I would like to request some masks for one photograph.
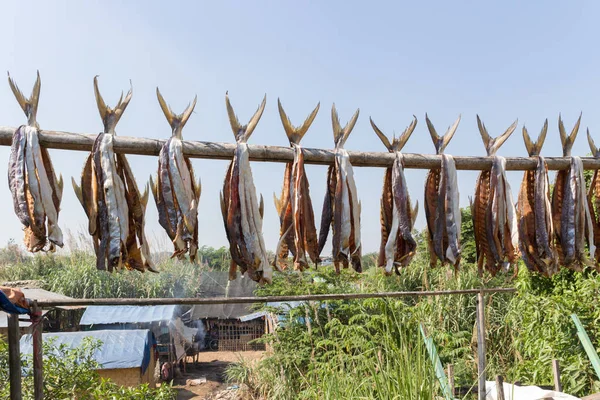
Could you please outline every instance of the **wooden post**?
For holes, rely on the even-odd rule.
[[[503,386],[503,377],[499,375],[497,375],[496,378],[497,396],[497,400],[505,400]]]
[[[554,381],[554,390],[557,392],[562,392],[562,386],[560,378],[560,369],[559,360],[553,358],[552,362]]]
[[[453,397],[455,394],[455,390],[454,373],[454,369],[453,364],[449,364],[447,368],[448,380],[448,384]]]
[[[32,322],[33,358],[34,388],[34,400],[41,400],[44,398],[43,389],[43,358],[42,337],[43,325],[41,311],[36,301],[34,299],[32,306],[32,312],[31,316]]]
[[[480,291],[477,296],[477,339],[478,361],[478,400],[486,400],[486,376],[485,372],[486,368],[486,354],[485,331],[485,302],[484,292]]]
[[[21,371],[20,348],[20,334],[18,316],[17,314],[8,314],[8,334],[9,356],[9,370],[10,392],[10,400],[22,400],[21,387]]]

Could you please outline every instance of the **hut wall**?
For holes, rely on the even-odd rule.
[[[148,383],[151,388],[157,387],[154,377],[155,361],[154,352],[152,351],[150,362],[144,374],[141,373],[141,367],[114,369],[102,369],[97,371],[101,378],[108,379],[121,386],[132,387],[137,386],[144,383]]]
[[[261,350],[265,350],[265,345],[261,343],[248,343],[263,336],[265,332],[265,326],[262,318],[250,321],[242,322],[238,320],[219,320],[213,322],[218,330],[218,351],[240,351]]]

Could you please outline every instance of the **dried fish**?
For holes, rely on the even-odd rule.
[[[200,180],[196,183],[190,158],[183,156],[182,130],[193,111],[196,104],[197,96],[181,115],[176,115],[167,104],[157,88],[157,95],[160,106],[172,129],[172,136],[162,147],[159,155],[158,170],[156,182],[150,176],[150,184],[159,214],[159,222],[171,239],[175,249],[172,257],[183,258],[185,253],[189,252],[190,261],[195,262],[198,248],[198,225],[197,210],[200,199],[201,189]]]
[[[404,159],[401,151],[417,125],[417,117],[411,123],[398,138],[393,138],[392,143],[370,118],[371,125],[377,135],[389,151],[395,155],[393,166],[386,169],[381,202],[381,243],[378,261],[379,266],[384,267],[387,275],[392,274],[392,267],[398,275],[399,269],[407,266],[415,255],[417,244],[412,234],[418,208],[418,201],[412,209],[404,172]]]
[[[529,156],[537,158],[537,165],[535,170],[529,170],[525,172],[519,194],[517,206],[519,237],[519,245],[522,257],[528,269],[549,276],[558,271],[557,256],[554,240],[554,230],[549,192],[548,168],[544,159],[540,154],[546,135],[548,127],[547,119],[536,142],[532,142],[527,130],[523,126],[523,136]]]
[[[437,155],[441,155],[441,167],[432,169],[428,172],[425,187],[425,209],[428,231],[428,239],[431,267],[435,266],[438,259],[443,265],[449,263],[457,269],[460,262],[460,253],[461,216],[459,204],[459,195],[454,157],[443,153],[446,147],[452,138],[462,117],[459,116],[452,126],[450,126],[444,135],[440,137],[426,114],[426,121],[430,134],[435,146]]]
[[[579,129],[581,118],[581,114],[570,134],[567,136],[561,116],[559,114],[559,131],[563,148],[563,157],[570,157],[570,167],[564,170],[557,171],[551,203],[553,222],[555,230],[555,241],[558,254],[559,265],[576,270],[582,270],[583,266],[595,264],[590,259],[587,252],[585,242],[589,243],[590,253],[595,254],[593,225],[591,213],[587,201],[585,182],[581,157],[571,156],[571,150]]]
[[[343,147],[356,123],[359,113],[358,109],[343,129],[340,124],[338,115],[334,104],[332,108],[332,119],[335,147],[335,163],[328,168],[327,190],[324,201],[319,238],[318,255],[322,252],[328,237],[330,225],[333,231],[332,246],[332,256],[336,272],[340,272],[340,263],[346,269],[350,262],[357,273],[362,271],[361,259],[360,210],[361,206],[358,197],[353,172],[348,153]]]
[[[264,205],[261,195],[260,205],[257,198],[250,165],[248,147],[247,142],[260,119],[264,110],[266,102],[266,95],[258,109],[247,125],[241,126],[230,103],[228,95],[226,95],[226,105],[231,126],[237,143],[234,157],[227,171],[221,195],[221,206],[227,238],[230,244],[230,251],[232,258],[229,275],[230,279],[237,279],[236,266],[239,266],[242,274],[247,273],[251,279],[260,283],[271,283],[273,270],[269,262],[262,232]]]
[[[95,97],[105,130],[98,135],[82,171],[80,187],[72,178],[73,188],[89,219],[88,229],[93,238],[97,261],[97,269],[111,271],[115,268],[135,269],[142,272],[146,270],[157,272],[151,259],[149,245],[144,232],[144,220],[148,197],[148,186],[143,194],[140,193],[125,155],[115,153],[113,147],[116,126],[131,99],[133,89],[130,89],[124,100],[122,94],[115,109],[108,107],[99,92],[96,75],[94,79]]]
[[[591,182],[588,193],[588,205],[593,227],[593,239],[591,242],[588,234],[588,245],[595,248],[595,251],[590,251],[594,256],[596,269],[600,269],[600,170],[595,170]],[[588,141],[592,154],[596,158],[600,158],[600,149],[596,147],[593,138],[592,138],[588,129],[587,131]]]
[[[482,273],[484,262],[486,268],[493,276],[503,267],[506,271],[510,265],[516,262],[519,254],[518,247],[518,233],[516,213],[512,198],[511,189],[505,174],[506,161],[503,157],[495,155],[497,151],[515,130],[518,121],[514,122],[503,134],[495,138],[490,137],[485,126],[477,116],[478,125],[488,156],[492,158],[492,168],[481,172],[478,176],[475,193],[475,197],[472,208],[478,265],[478,271]]]
[[[301,271],[308,267],[307,254],[315,265],[320,262],[317,236],[314,218],[314,213],[309,191],[309,185],[304,166],[304,153],[300,142],[316,117],[320,104],[318,104],[300,127],[293,127],[278,98],[279,113],[288,139],[295,152],[294,163],[286,163],[282,193],[279,199],[274,195],[275,205],[280,217],[281,228],[279,245],[277,250],[275,263],[282,269],[286,268],[285,260],[290,249],[294,258],[294,268]]]
[[[8,77],[9,84],[16,98],[28,119],[28,123],[19,127],[13,135],[8,170],[8,180],[13,200],[13,205],[15,212],[24,228],[24,240],[26,248],[31,252],[44,251],[55,252],[55,246],[63,247],[63,235],[58,223],[63,184],[62,175],[57,179],[48,151],[40,146],[38,137],[39,133],[39,126],[36,118],[41,86],[39,71],[32,93],[27,100],[12,79]]]

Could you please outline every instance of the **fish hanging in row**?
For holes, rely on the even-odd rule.
[[[459,203],[459,195],[456,168],[454,158],[450,155],[444,154],[445,149],[455,133],[461,119],[460,115],[451,127],[450,126],[444,135],[440,137],[426,114],[426,123],[436,150],[436,154],[441,156],[441,167],[429,170],[426,179],[424,201],[428,232],[428,244],[431,266],[435,267],[438,260],[443,264],[450,263],[456,270],[460,264],[461,252],[460,240],[461,230],[461,215]]]
[[[200,200],[201,190],[200,180],[196,182],[192,165],[190,159],[183,154],[182,130],[192,113],[196,104],[197,96],[180,115],[175,114],[167,104],[157,88],[157,97],[162,110],[172,129],[172,135],[162,147],[159,156],[157,177],[155,183],[150,176],[150,186],[157,206],[160,224],[164,229],[174,245],[173,257],[183,258],[185,254],[189,252],[190,261],[195,263],[198,247],[198,205]]]
[[[523,126],[523,137],[529,157],[536,158],[537,162],[536,169],[525,171],[519,194],[517,206],[519,241],[519,246],[523,260],[528,269],[545,275],[550,276],[558,271],[557,254],[554,242],[554,227],[552,219],[552,211],[550,202],[548,170],[545,160],[540,154],[548,128],[548,121],[546,120],[537,141],[533,142],[528,133],[527,129]]]
[[[588,193],[588,205],[592,219],[593,231],[593,241],[587,245],[594,245],[595,251],[592,253],[596,262],[595,268],[600,270],[600,170],[595,170],[591,181]],[[587,133],[589,146],[594,158],[599,159],[600,157],[600,149],[595,145],[588,128]]]
[[[259,202],[257,198],[249,160],[249,152],[247,142],[259,121],[265,108],[266,100],[266,94],[261,104],[247,125],[241,125],[230,103],[228,95],[226,95],[226,103],[229,119],[236,141],[236,150],[226,174],[220,198],[221,207],[227,238],[230,244],[230,251],[232,258],[228,279],[233,280],[237,277],[237,265],[240,269],[242,274],[246,273],[251,279],[260,283],[271,283],[273,270],[269,262],[262,232],[264,206],[262,194]]]
[[[125,155],[115,153],[113,147],[115,128],[131,99],[132,93],[131,88],[123,100],[123,94],[114,110],[106,105],[99,91],[97,77],[94,78],[94,89],[97,105],[105,130],[97,136],[91,152],[86,161],[81,176],[81,187],[72,179],[73,188],[89,219],[88,231],[92,236],[97,259],[96,263],[97,269],[112,271],[123,266],[127,269],[133,270],[157,272],[150,257],[150,248],[144,232],[144,220],[148,197],[148,188],[141,196],[131,169]]]
[[[24,244],[29,252],[45,251],[55,252],[55,246],[63,247],[63,235],[58,223],[58,219],[63,189],[63,180],[61,176],[57,179],[48,151],[39,145],[39,126],[36,119],[41,85],[39,71],[30,98],[25,97],[9,75],[8,80],[12,91],[28,119],[28,123],[17,128],[13,135],[8,168],[8,181],[13,201],[14,210],[24,228]]]
[[[294,268],[301,271],[308,267],[307,255],[315,265],[319,263],[319,256],[318,239],[315,226],[314,213],[310,196],[309,185],[304,166],[304,151],[300,143],[316,116],[321,104],[318,104],[301,126],[296,127],[292,125],[279,100],[278,105],[280,117],[290,144],[294,150],[294,161],[285,165],[284,179],[281,196],[279,200],[274,194],[275,206],[280,218],[280,243],[276,252],[276,263],[282,269],[286,268],[285,260],[291,250],[293,257]]]
[[[484,143],[488,157],[492,157],[492,165],[491,170],[482,170],[477,179],[474,201],[471,203],[479,273],[481,274],[484,265],[493,277],[501,268],[507,270],[510,265],[516,263],[519,255],[518,246],[518,227],[516,213],[509,184],[505,174],[506,161],[504,157],[497,156],[496,152],[514,131],[517,125],[517,120],[500,136],[496,138],[490,137],[485,126],[477,115],[478,127]]]
[[[398,275],[399,269],[408,266],[416,251],[417,244],[412,235],[412,230],[418,213],[418,201],[412,209],[404,172],[404,159],[401,151],[417,125],[417,120],[415,116],[413,121],[398,138],[393,138],[392,143],[370,118],[370,122],[372,127],[389,152],[394,154],[394,161],[391,167],[386,168],[382,193],[380,214],[381,228],[381,242],[377,266],[385,268],[385,273],[390,276],[393,268]]]
[[[586,240],[589,244],[591,255],[595,254],[593,223],[587,200],[585,181],[583,173],[583,165],[580,157],[571,155],[571,150],[579,129],[581,118],[581,114],[569,136],[566,133],[562,119],[559,115],[559,130],[564,157],[570,157],[570,165],[568,169],[557,171],[552,198],[551,207],[555,233],[555,241],[560,265],[576,270],[582,270],[584,266],[593,264],[588,255],[586,247]]]
[[[335,159],[334,164],[329,166],[327,176],[327,188],[324,200],[321,221],[319,237],[319,255],[326,244],[330,226],[333,232],[332,243],[332,257],[336,272],[340,273],[340,264],[346,269],[350,262],[356,272],[362,272],[361,257],[360,218],[361,206],[358,196],[354,178],[352,166],[349,159],[349,154],[343,147],[356,123],[359,113],[358,109],[345,127],[341,128],[338,115],[334,104],[332,108],[332,119],[335,147]]]

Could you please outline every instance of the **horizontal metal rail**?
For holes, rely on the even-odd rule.
[[[90,151],[97,134],[73,133],[44,130],[40,130],[40,145],[48,148],[68,150]],[[183,153],[191,158],[217,159],[228,160],[232,159],[235,151],[236,145],[232,143],[227,143],[192,141],[183,141]],[[114,141],[114,149],[117,153],[141,155],[158,156],[161,148],[166,140],[115,136]],[[258,145],[249,145],[249,157],[253,161],[292,163],[294,157],[294,150],[289,147]],[[388,167],[392,165],[394,160],[394,154],[387,152],[370,152],[348,151],[353,166],[362,167]],[[403,153],[404,157],[405,168],[416,169],[440,168],[441,159],[439,155],[427,154]],[[456,168],[460,170],[490,170],[493,158],[485,156],[454,156]],[[306,164],[330,165],[334,163],[335,154],[334,150],[304,148],[304,160]],[[506,157],[506,170],[534,170],[537,162],[535,158],[525,157]],[[560,170],[569,168],[570,157],[545,157],[546,162],[549,170]],[[11,127],[0,126],[0,145],[10,146],[15,128]],[[593,170],[600,169],[600,160],[592,157],[582,157],[584,169]]]
[[[488,293],[510,293],[515,292],[516,288],[490,288],[486,289],[473,289],[438,291],[411,291],[389,292],[332,294],[298,295],[251,297],[223,297],[201,298],[109,298],[87,299],[41,300],[36,301],[39,307],[44,308],[63,306],[99,306],[134,305],[138,306],[161,305],[200,305],[223,304],[240,304],[297,301],[318,301],[351,300],[377,298],[396,298],[414,296],[437,296],[450,295]]]

